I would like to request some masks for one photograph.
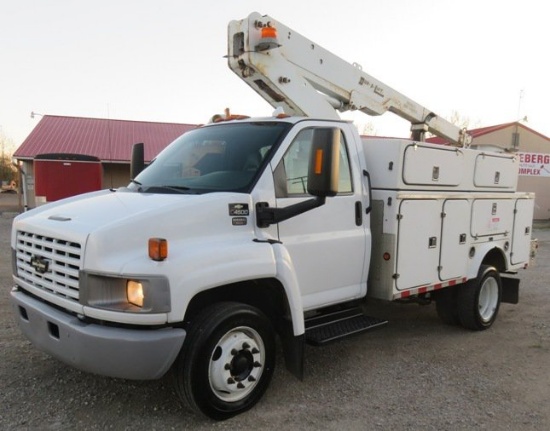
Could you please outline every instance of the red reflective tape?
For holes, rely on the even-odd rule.
[[[442,283],[438,283],[431,285],[429,285],[411,289],[395,294],[393,298],[407,298],[413,295],[420,294],[435,290],[438,290],[446,287],[453,286],[460,283],[464,283],[468,280],[467,277],[461,277],[463,278],[453,279]]]

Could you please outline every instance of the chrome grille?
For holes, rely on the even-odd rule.
[[[34,287],[61,297],[79,302],[79,270],[81,266],[81,245],[77,243],[18,230],[16,244],[16,258],[17,276]]]

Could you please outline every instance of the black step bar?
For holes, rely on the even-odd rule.
[[[363,310],[359,307],[352,308],[325,313],[306,319],[305,323],[306,327],[306,343],[316,346],[321,346],[334,341],[365,332],[368,330],[381,327],[388,323],[386,320],[381,319],[364,315]]]

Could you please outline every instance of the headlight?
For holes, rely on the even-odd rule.
[[[143,307],[144,294],[143,287],[142,283],[137,281],[128,280],[126,290],[128,302],[139,307]]]
[[[101,275],[80,271],[80,303],[86,306],[116,311],[122,311],[138,313],[165,313],[171,311],[171,304],[169,284],[168,279],[163,276],[135,276]]]

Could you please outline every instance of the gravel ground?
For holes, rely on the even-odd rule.
[[[321,348],[308,347],[306,351],[306,377],[302,383],[287,372],[280,356],[271,386],[259,404],[249,412],[224,422],[215,422],[194,414],[179,404],[169,378],[150,382],[136,382],[95,376],[77,371],[38,351],[22,336],[14,322],[9,301],[11,285],[9,239],[12,215],[4,212],[0,218],[0,430],[112,429],[117,430],[247,429],[278,430],[550,430],[550,306],[547,283],[550,266],[550,229],[540,227],[534,231],[540,242],[537,266],[523,272],[519,305],[502,304],[498,320],[491,329],[483,332],[472,332],[444,325],[437,318],[434,305],[368,304],[372,315],[388,318],[390,323],[384,328]]]

